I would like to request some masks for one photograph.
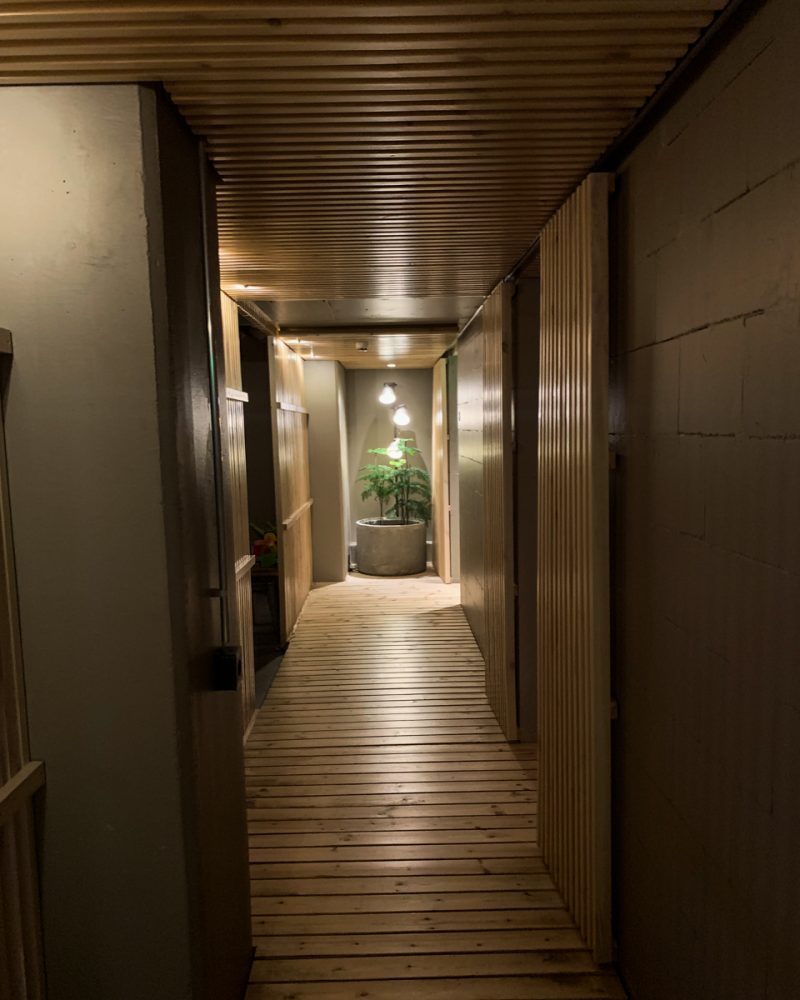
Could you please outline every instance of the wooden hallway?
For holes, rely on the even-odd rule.
[[[459,589],[430,575],[401,581],[351,577],[344,583],[319,587],[311,593],[277,678],[249,738],[246,757],[255,956],[247,1000],[551,1000],[625,996],[614,977],[597,969],[554,888],[536,846],[537,768],[535,747],[507,744],[484,696],[483,663],[459,603]]]

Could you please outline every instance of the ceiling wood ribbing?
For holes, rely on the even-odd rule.
[[[317,328],[282,330],[281,339],[306,360],[338,360],[345,368],[360,369],[384,368],[391,363],[398,369],[431,368],[456,339],[459,329],[453,325],[426,328],[422,326],[393,326],[385,332],[368,327],[339,328]]]
[[[118,0],[114,2],[17,0],[0,4],[0,83],[162,81],[193,129],[204,138],[220,176],[219,209],[223,284],[240,295],[296,300],[435,295],[480,296],[513,264],[563,199],[693,43],[726,0],[445,0],[389,3],[174,0]]]

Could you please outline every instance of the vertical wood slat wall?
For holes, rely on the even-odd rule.
[[[541,241],[541,328],[539,397],[540,417],[538,509],[538,634],[541,848],[557,885],[598,962],[611,961],[610,716],[608,448],[608,174],[592,174],[545,227]]]
[[[305,406],[303,359],[277,338],[271,337],[271,375],[276,498],[279,544],[279,572],[281,596],[281,637],[284,642],[289,639],[312,585],[312,550],[311,507],[308,434],[308,411]]]
[[[0,421],[0,600],[2,604],[0,611],[0,996],[44,1000],[44,982],[37,863],[34,830],[33,795],[44,784],[44,764],[30,761],[17,607],[3,427]],[[4,341],[9,337],[6,331],[0,331]]]
[[[242,654],[241,698],[243,727],[246,733],[253,720],[256,708],[254,640],[253,636],[251,574],[254,561],[251,555],[249,524],[244,413],[247,397],[242,391],[242,384],[238,310],[235,302],[223,292],[221,298],[225,369],[228,446],[227,450],[228,466],[226,473],[226,503],[233,525],[235,593],[233,630],[232,641],[240,646]]]
[[[497,286],[486,301],[483,310],[483,463],[484,485],[484,586],[486,645],[486,678],[488,699],[507,739],[517,739],[516,672],[514,630],[513,505],[511,435],[511,285],[504,282]]]
[[[434,568],[444,582],[451,583],[451,556],[449,478],[449,446],[447,388],[447,360],[441,359],[434,365],[433,372],[432,455],[431,477],[434,556]]]

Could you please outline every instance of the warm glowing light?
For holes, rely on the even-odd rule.
[[[386,405],[392,405],[396,400],[396,395],[394,389],[396,383],[385,382],[382,390],[379,396],[379,402]]]
[[[397,438],[395,438],[389,446],[387,450],[387,454],[390,459],[397,460],[401,459],[403,457],[403,453]]]
[[[405,405],[402,404],[394,409],[393,421],[396,426],[404,427],[409,425],[411,421],[410,415]]]
[[[386,365],[389,368],[396,368],[396,363],[391,362]]]

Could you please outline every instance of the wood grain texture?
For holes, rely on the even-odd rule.
[[[483,378],[483,313],[480,312],[458,344],[457,393],[457,427],[459,498],[460,592],[464,611],[481,652],[487,656],[485,616],[484,577],[485,524],[484,511]]]
[[[0,996],[40,1000],[45,996],[38,870],[35,840],[33,796],[45,781],[42,762],[30,762],[26,708],[18,614],[11,515],[9,504],[4,426],[0,417],[0,888]],[[11,363],[10,352],[2,358],[3,367]]]
[[[218,193],[224,287],[245,295],[319,299],[440,293],[485,295],[708,24],[725,0],[421,0],[417,2],[283,2],[266,8],[257,0],[120,0],[116,2],[21,0],[3,3],[0,39],[0,84],[160,81],[196,133],[205,139],[209,155],[223,182]]]
[[[431,473],[433,540],[433,561],[435,570],[446,584],[451,582],[450,534],[449,449],[448,410],[447,395],[447,362],[442,358],[433,367],[432,434],[432,456]]]
[[[510,337],[511,333],[511,285],[504,283],[496,287],[458,344],[458,420],[461,586],[464,609],[486,663],[486,689],[490,704],[507,738],[515,740],[517,732],[515,643],[514,635],[513,496],[512,486]]]
[[[555,880],[599,961],[611,960],[610,739],[608,429],[608,175],[591,175],[545,228],[541,242],[540,421],[538,508],[538,596],[539,734],[541,750],[542,848]]]
[[[231,640],[241,648],[242,670],[240,690],[243,729],[246,733],[252,723],[256,707],[254,637],[253,632],[251,574],[252,565],[250,540],[245,427],[246,395],[241,392],[242,384],[238,307],[226,293],[221,294],[221,305],[226,388],[233,390],[225,398],[227,414],[227,442],[225,476],[226,508],[233,525],[233,566],[235,586],[235,599],[231,604],[233,619]]]
[[[277,518],[278,523],[279,569],[281,600],[281,635],[283,642],[289,638],[311,588],[313,569],[312,553],[311,508],[308,435],[308,411],[305,405],[303,359],[279,338],[271,337],[270,365]]]
[[[444,1000],[622,997],[616,980],[597,968],[553,886],[536,845],[537,756],[535,746],[509,746],[492,715],[483,690],[482,659],[458,602],[460,592],[432,575],[400,580],[379,580],[350,576],[346,582],[312,590],[277,678],[249,738],[246,757],[251,853],[251,886],[256,953],[247,1000],[435,997]],[[355,708],[353,691],[365,693],[366,705]]]
[[[516,678],[514,623],[513,508],[511,421],[511,284],[503,283],[496,288],[486,301],[483,312],[483,408],[484,542],[484,591],[486,634],[486,682],[489,701],[507,738],[513,740],[517,735]]]
[[[411,369],[432,367],[456,338],[458,329],[454,326],[427,327],[399,326],[392,327],[356,327],[349,329],[297,329],[285,330],[282,336],[286,343],[306,360],[336,360],[347,369],[376,369],[392,363],[399,369],[407,368]]]

